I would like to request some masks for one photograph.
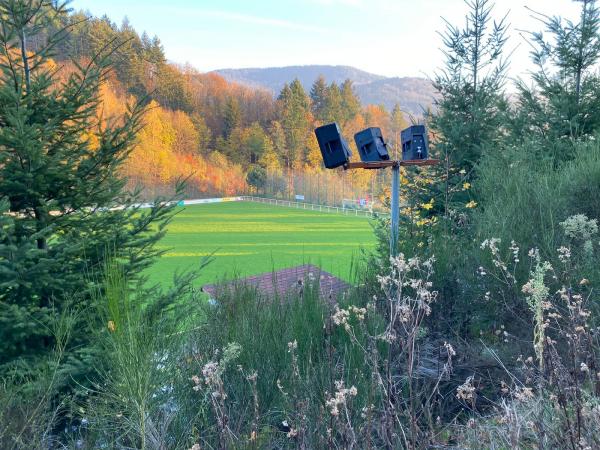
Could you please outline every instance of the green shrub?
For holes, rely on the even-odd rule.
[[[557,175],[560,180],[565,198],[564,199],[567,211],[567,215],[584,214],[590,218],[600,219],[600,144],[594,138],[587,142],[578,144],[576,148],[575,158],[564,166]]]
[[[476,235],[479,242],[489,238],[499,238],[504,242],[517,241],[524,247],[536,246],[543,252],[547,254],[553,253],[557,246],[556,228],[559,221],[566,217],[566,200],[561,183],[557,183],[557,175],[553,167],[552,161],[543,157],[543,151],[534,142],[516,147],[508,147],[499,151],[487,154],[479,166],[476,187],[481,199],[481,206],[473,218]]]

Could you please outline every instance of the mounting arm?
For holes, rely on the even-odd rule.
[[[439,164],[441,161],[437,159],[427,159],[423,160],[391,161],[363,162],[349,162],[344,165],[344,170],[359,169],[379,169],[389,167],[412,166],[431,166]]]

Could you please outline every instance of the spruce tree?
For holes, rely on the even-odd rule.
[[[316,79],[311,88],[310,94],[311,102],[311,108],[314,118],[321,123],[323,123],[327,120],[326,113],[326,107],[327,87],[325,79],[322,75]]]
[[[476,204],[469,188],[474,176],[474,169],[482,154],[488,149],[496,149],[505,134],[503,127],[507,103],[503,92],[507,63],[503,56],[503,49],[507,39],[506,34],[508,25],[505,17],[498,21],[493,20],[492,14],[493,4],[490,0],[467,0],[468,11],[464,28],[459,28],[448,23],[445,32],[441,34],[443,39],[443,50],[446,58],[445,65],[434,77],[434,86],[442,96],[435,103],[436,111],[428,117],[437,156],[444,160],[444,165],[439,167],[437,175],[440,182],[425,194],[424,202],[428,202],[432,197],[436,198],[436,208],[443,204],[446,215],[465,206],[471,207]]]
[[[96,286],[94,280],[100,279],[108,257],[119,259],[128,278],[141,280],[141,273],[158,253],[154,246],[172,214],[172,207],[160,202],[153,208],[140,210],[138,195],[124,192],[125,181],[119,174],[119,168],[131,150],[142,123],[143,108],[134,104],[125,116],[113,121],[97,117],[100,105],[99,88],[110,70],[102,54],[63,79],[51,60],[55,46],[61,42],[64,32],[50,34],[35,51],[30,51],[28,41],[47,30],[52,22],[66,13],[65,6],[49,0],[0,0],[0,154],[0,341],[0,374],[11,372],[26,375],[42,363],[54,344],[52,331],[58,316],[66,309],[89,305]],[[73,332],[69,358],[74,369],[83,367],[82,359],[90,343],[84,314]]]
[[[600,11],[596,0],[573,0],[581,4],[579,21],[575,23],[557,16],[548,16],[537,13],[536,17],[541,21],[545,32],[534,32],[529,35],[534,49],[531,54],[533,62],[537,69],[533,74],[533,89],[522,80],[517,83],[519,93],[519,113],[514,121],[517,140],[532,137],[541,141],[544,148],[560,161],[569,157],[572,148],[565,144],[564,138],[576,139],[587,134],[591,134],[600,129],[600,78],[597,73],[596,65],[600,58]]]
[[[345,123],[349,121],[359,114],[361,110],[361,105],[359,100],[354,91],[352,82],[350,79],[346,79],[343,83],[340,88],[341,92],[341,105],[343,122]]]
[[[328,122],[338,122],[343,127],[343,121],[342,98],[341,92],[339,87],[336,83],[332,82],[329,86],[327,90],[327,94],[325,106],[325,114]]]
[[[244,160],[243,165],[246,166],[249,164],[257,164],[265,148],[265,143],[267,139],[269,139],[267,135],[258,122],[254,122],[246,131],[242,148],[240,149]]]
[[[391,129],[392,133],[391,142],[394,153],[393,158],[397,159],[401,158],[401,133],[408,125],[404,115],[398,103],[396,103],[392,111],[390,119],[391,125]]]
[[[234,129],[238,128],[241,124],[241,111],[240,106],[238,100],[234,97],[229,97],[226,102],[224,107],[223,114],[223,138],[229,138]]]
[[[281,124],[285,132],[286,138],[286,143],[289,153],[288,161],[291,168],[295,168],[302,164],[304,157],[306,140],[311,131],[310,126],[311,115],[310,108],[310,101],[299,80],[295,79],[290,85],[285,85],[280,94],[278,100],[282,119]]]
[[[290,157],[289,150],[286,143],[286,138],[284,130],[280,122],[274,121],[271,125],[271,138],[274,146],[274,150],[277,155],[283,162],[283,166],[288,169],[290,168]]]

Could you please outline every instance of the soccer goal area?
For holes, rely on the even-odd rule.
[[[353,199],[342,199],[342,208],[347,209],[352,209],[368,211],[373,211],[375,204],[371,199],[367,198],[357,198]]]

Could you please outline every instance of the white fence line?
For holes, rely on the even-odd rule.
[[[334,213],[342,214],[348,216],[374,217],[375,215],[384,216],[389,215],[386,213],[375,213],[369,210],[363,210],[351,208],[323,205],[301,202],[260,197],[250,196],[236,196],[234,197],[211,198],[203,199],[193,199],[183,200],[176,202],[179,206],[206,204],[226,202],[249,201],[306,210]],[[143,203],[145,204],[134,205],[143,208],[148,208],[154,205],[151,203]]]
[[[292,201],[250,196],[242,196],[241,199],[246,201],[250,201],[280,206],[284,206],[299,209],[324,212],[337,213],[343,214],[349,216],[355,216],[374,217],[375,213],[371,211],[357,209],[323,205]],[[378,213],[378,215],[386,215],[384,214]]]

